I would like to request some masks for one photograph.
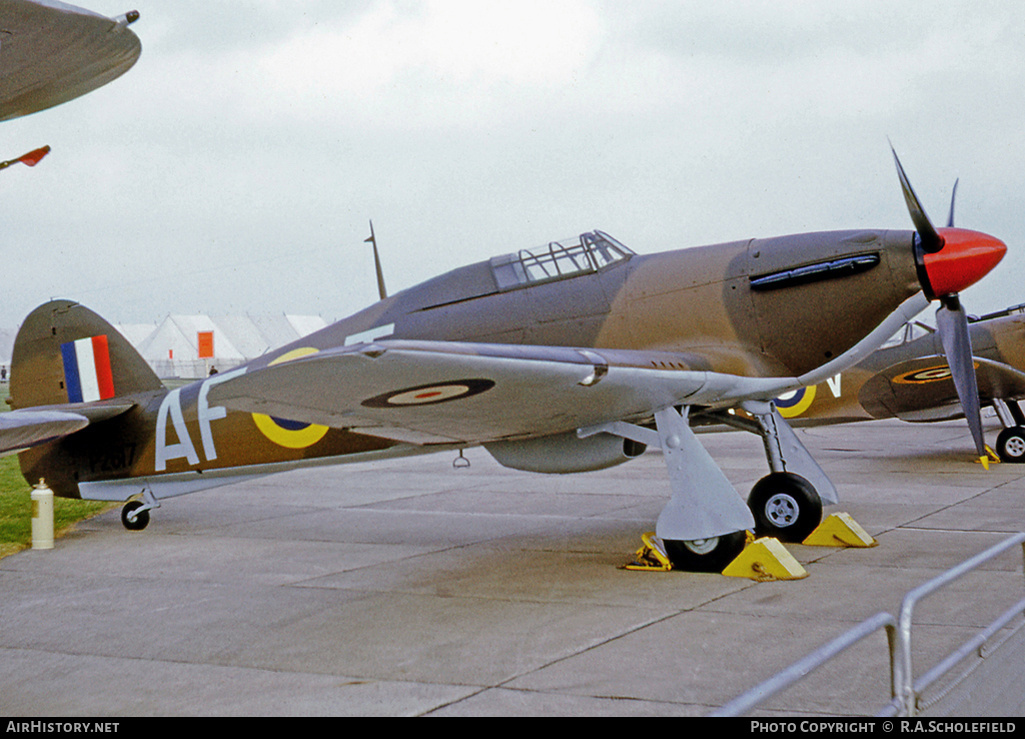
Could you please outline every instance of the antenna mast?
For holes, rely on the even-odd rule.
[[[387,297],[382,268],[379,256],[372,220],[370,222],[370,237],[365,239],[364,243],[372,243],[379,295],[381,301]]]

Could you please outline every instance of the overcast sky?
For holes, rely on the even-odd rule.
[[[137,7],[143,56],[128,74],[95,92],[50,110],[0,124],[1,160],[49,143],[53,151],[40,165],[0,171],[4,299],[0,325],[16,325],[30,309],[54,296],[78,300],[117,323],[155,321],[170,313],[288,312],[340,318],[377,299],[367,221],[374,220],[389,291],[394,292],[459,265],[601,228],[641,253],[753,237],[842,228],[911,228],[886,139],[890,138],[934,223],[945,224],[952,185],[959,178],[957,225],[990,232],[1007,241],[1010,253],[996,272],[964,296],[970,312],[982,313],[1025,301],[1025,19],[1019,1],[717,2],[673,0],[423,0],[74,0],[111,17]]]

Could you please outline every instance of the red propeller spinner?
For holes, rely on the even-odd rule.
[[[938,252],[923,254],[922,261],[927,284],[923,284],[927,295],[931,299],[955,294],[974,284],[992,270],[1003,258],[1007,250],[1005,243],[994,237],[980,232],[957,228],[941,228],[936,230],[944,245]]]

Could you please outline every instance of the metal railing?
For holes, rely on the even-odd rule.
[[[903,664],[898,660],[898,633],[896,620],[888,613],[880,612],[792,665],[783,671],[721,707],[710,716],[738,716],[743,715],[766,700],[802,680],[825,663],[859,642],[882,629],[886,631],[890,647],[891,663],[891,694],[895,699],[899,694],[899,686],[904,682],[900,673]]]
[[[1025,706],[1024,680],[1025,661],[1019,657],[1025,648],[1025,597],[1021,598],[918,679],[914,679],[911,646],[914,609],[920,601],[991,560],[1017,546],[1022,546],[1024,575],[1025,571],[1025,533],[1020,533],[1005,540],[907,593],[903,599],[898,619],[885,612],[878,613],[774,676],[713,712],[710,716],[737,716],[744,715],[772,697],[797,683],[850,647],[882,629],[886,630],[889,647],[891,700],[876,716],[918,716],[936,710],[958,711],[963,715],[992,706],[997,715],[1008,715]],[[1016,691],[1014,695],[992,691],[993,686],[1001,686]],[[955,675],[954,670],[973,655],[977,658]],[[927,691],[938,686],[937,692],[930,696]],[[1000,656],[1012,655],[1001,663]],[[998,634],[1000,639],[990,642]]]

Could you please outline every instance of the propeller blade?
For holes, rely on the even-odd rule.
[[[955,205],[958,183],[959,185],[959,177],[955,182],[952,193],[950,208],[947,225],[948,228],[953,228],[955,224],[954,223]]]
[[[920,238],[923,250],[928,253],[937,253],[943,248],[944,241],[932,224],[911,185],[896,153],[891,144],[891,151],[894,157],[905,201],[916,230]]]
[[[982,428],[981,410],[967,317],[958,297],[954,295],[943,298],[936,314],[937,326],[958,396],[978,453],[982,458],[987,455]]]

